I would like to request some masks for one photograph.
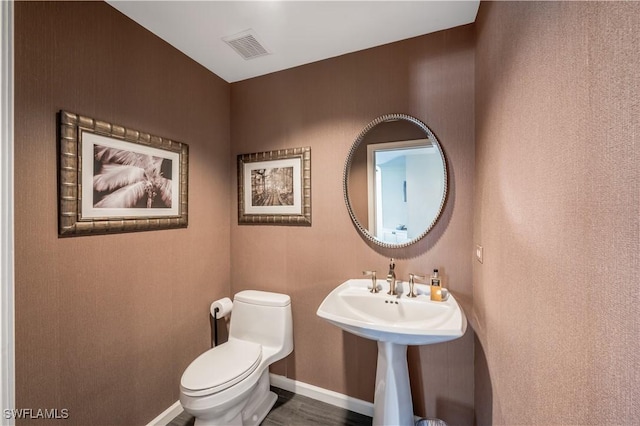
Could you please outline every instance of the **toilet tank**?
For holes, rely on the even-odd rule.
[[[278,352],[290,353],[293,348],[291,301],[289,296],[285,294],[253,290],[245,290],[236,294],[234,298],[230,324],[229,336],[240,339],[254,342],[273,348]]]

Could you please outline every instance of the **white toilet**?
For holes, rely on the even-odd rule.
[[[181,379],[180,390],[180,401],[185,411],[195,416],[195,426],[216,425],[237,425],[252,426],[257,425],[263,420],[275,403],[277,398],[276,394],[270,391],[269,372],[268,365],[285,357],[293,351],[292,318],[290,296],[283,294],[251,290],[236,293],[233,303],[228,341],[203,353],[188,366]]]

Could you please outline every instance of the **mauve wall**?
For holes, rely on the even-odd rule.
[[[637,424],[640,414],[640,255],[640,163],[638,142],[640,129],[640,3],[531,2],[501,3],[482,4],[477,21],[476,84],[476,166],[474,222],[474,241],[484,246],[484,264],[474,263],[474,307],[482,351],[478,354],[476,404],[480,424],[512,425],[535,424]],[[478,368],[486,361],[488,368]]]
[[[229,85],[103,2],[15,2],[15,179],[16,403],[19,408],[68,408],[70,417],[61,424],[94,425],[143,425],[179,399],[179,378],[189,362],[210,345],[208,303],[229,293],[229,199]],[[64,109],[190,144],[189,227],[185,229],[59,239],[57,233],[56,112]]]
[[[427,272],[438,267],[444,274],[446,285],[462,298],[472,298],[472,215],[474,159],[474,27],[466,26],[307,65],[231,85],[231,103],[232,171],[236,165],[236,155],[277,149],[310,146],[312,163],[312,227],[237,225],[237,203],[231,208],[231,267],[232,294],[247,287],[287,293],[293,298],[295,353],[272,368],[272,372],[368,401],[373,399],[376,356],[376,343],[343,332],[316,316],[316,310],[325,296],[335,287],[349,278],[360,277],[363,269],[376,269],[383,277],[387,272],[389,256],[397,259],[396,273],[406,281],[410,272]],[[389,113],[406,113],[423,120],[438,137],[447,155],[451,182],[449,198],[442,218],[427,237],[410,248],[391,251],[371,246],[360,236],[351,222],[343,200],[342,175],[345,160],[352,143],[365,125],[376,117]],[[410,368],[416,414],[442,417],[453,425],[467,425],[473,423],[473,333],[470,329],[464,338],[449,343],[409,348]]]

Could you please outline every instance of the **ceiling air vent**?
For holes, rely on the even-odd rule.
[[[251,59],[270,54],[270,53],[258,39],[256,33],[252,30],[249,30],[230,36],[222,38],[222,40],[235,50],[239,54],[246,60]]]

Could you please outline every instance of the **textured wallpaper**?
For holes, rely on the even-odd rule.
[[[640,2],[499,2],[482,4],[477,22],[476,79],[476,166],[473,242],[484,246],[484,263],[473,262],[474,322],[481,342],[476,367],[476,406],[479,424],[524,425],[636,424],[640,416],[640,301],[639,275],[640,163],[638,142],[640,127]]]
[[[209,302],[229,294],[229,85],[103,2],[15,2],[15,219],[16,403],[18,408],[68,408],[69,419],[59,421],[66,425],[145,425],[179,399],[179,380],[186,366],[200,353],[210,347]],[[60,108],[188,144],[190,149],[189,184],[189,228],[181,229],[59,239],[57,235],[57,113]]]
[[[361,270],[377,270],[381,276],[387,273],[390,256],[396,258],[398,279],[408,280],[408,274],[414,272],[427,273],[438,267],[445,275],[446,285],[461,297],[471,298],[471,253],[474,150],[473,143],[473,25],[462,27],[367,50],[232,84],[231,93],[232,155],[303,146],[311,146],[313,223],[311,227],[237,226],[235,206],[231,230],[232,292],[248,288],[258,288],[289,293],[292,298],[295,350],[292,356],[272,368],[274,373],[372,402],[376,365],[376,343],[344,332],[316,316],[315,312],[325,296],[335,287],[350,278],[361,277]],[[385,250],[369,245],[352,224],[343,200],[342,171],[351,145],[364,127],[378,116],[392,113],[410,114],[426,123],[439,138],[449,162],[450,193],[442,218],[425,239],[407,249]],[[473,420],[473,335],[470,329],[465,337],[449,343],[409,348],[409,361],[415,411],[418,415],[439,417],[453,424],[471,424]]]

